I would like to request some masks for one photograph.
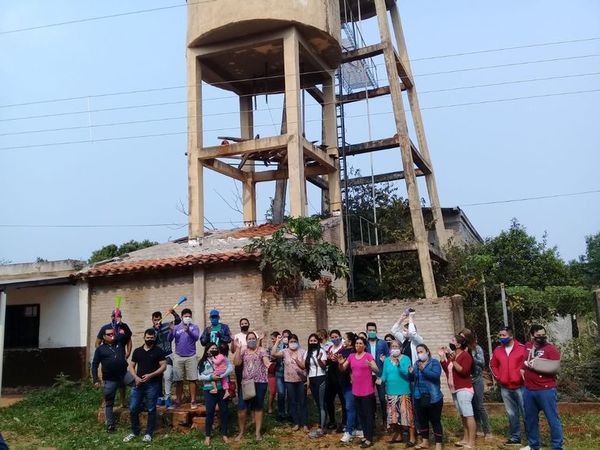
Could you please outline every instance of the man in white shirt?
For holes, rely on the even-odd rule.
[[[402,347],[402,354],[408,356],[414,365],[418,358],[416,348],[419,345],[424,343],[423,338],[418,333],[414,321],[415,309],[408,308],[401,316],[397,322],[391,327],[391,332],[400,343]],[[407,319],[408,321],[404,323]]]

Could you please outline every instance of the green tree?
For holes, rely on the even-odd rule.
[[[574,277],[578,279],[583,284],[591,288],[596,288],[600,287],[600,232],[594,235],[586,236],[586,250],[584,255],[580,256],[578,260],[570,262],[569,266]]]
[[[91,264],[110,259],[138,250],[159,244],[159,243],[145,239],[147,240],[139,241],[132,240],[124,243],[119,246],[112,244],[104,246],[101,249],[94,251],[88,261],[89,264]]]
[[[323,272],[328,272],[337,278],[344,278],[348,276],[347,262],[344,253],[336,246],[323,240],[323,230],[318,216],[291,218],[278,230],[270,237],[253,238],[250,244],[245,247],[247,252],[261,251],[261,258],[259,267],[265,276],[265,288],[284,295],[294,295],[298,290],[303,277],[314,282],[321,279]],[[336,294],[331,285],[326,284],[327,292],[330,299],[334,299]]]

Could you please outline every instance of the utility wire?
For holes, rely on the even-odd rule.
[[[187,130],[181,132],[177,132],[153,134],[118,137],[101,138],[101,139],[69,141],[18,146],[0,147],[0,151],[8,150],[32,148],[88,143],[108,141],[113,141],[144,138],[188,134]],[[421,107],[420,110],[437,109],[441,109],[466,106],[494,103],[516,101],[520,100],[579,94],[596,92],[600,92],[600,88],[599,89],[585,90],[544,94],[480,101],[425,107]],[[238,129],[238,127],[225,127],[223,128],[207,129],[203,130],[204,132],[233,130]],[[365,113],[357,115],[348,115],[344,117],[347,119],[353,119],[366,117]],[[392,110],[383,112],[371,113],[372,116],[377,115],[386,115],[395,114]],[[272,124],[256,124],[255,127],[270,127]],[[313,122],[320,122],[321,118],[320,119],[306,120],[306,123]]]
[[[177,116],[173,117],[169,117],[131,121],[116,122],[101,124],[97,124],[67,127],[39,129],[5,133],[0,133],[0,136],[7,136],[60,131],[68,131],[82,129],[128,125],[187,119],[189,116]],[[483,84],[448,88],[424,91],[419,92],[419,94],[426,94],[478,88],[517,84],[541,81],[600,75],[600,72],[587,73],[529,79]],[[230,112],[212,113],[204,114],[203,117],[209,117],[213,115],[219,115],[238,114],[242,112],[250,112],[248,111],[234,111]],[[271,114],[274,111],[280,111],[267,107],[253,110],[252,112],[262,112],[267,111]],[[321,104],[307,104],[306,107],[321,107]],[[275,126],[274,121],[271,115],[271,125]],[[335,102],[338,103],[348,103],[352,101]],[[324,106],[330,103],[325,101]]]
[[[185,7],[188,3],[181,3],[173,5],[161,7],[117,13],[106,15],[72,20],[54,23],[9,30],[0,31],[0,35],[5,35],[23,32],[56,27],[82,23],[102,20],[147,13],[167,10],[176,8]],[[199,1],[189,3],[190,5],[208,3],[213,2],[217,0],[197,0]]]
[[[0,224],[0,228],[115,228],[144,227],[182,227],[187,225],[187,223],[158,223],[154,224]],[[513,199],[484,202],[465,204],[460,204],[459,207],[464,207],[512,203],[537,200],[593,194],[600,193],[600,189],[594,190],[538,196]],[[226,221],[210,221],[213,223],[226,223],[243,224],[243,221],[228,220]],[[261,222],[261,219],[256,222]]]
[[[0,105],[0,108],[4,108],[34,105],[48,103],[96,98],[112,96],[124,95],[180,89],[189,87],[191,85],[177,85],[144,89],[130,90],[80,96],[58,98]],[[456,69],[448,71],[432,72],[412,75],[415,77],[420,77],[489,69],[541,63],[587,58],[600,56],[599,54],[591,54],[587,55],[578,55],[566,57],[548,59],[524,61],[520,62],[486,66]],[[285,75],[270,75],[243,79],[227,80],[216,82],[209,84],[212,86],[269,79],[281,78]],[[14,118],[4,119],[1,121],[12,120],[18,120],[32,118],[49,117],[46,115],[42,116],[29,116],[21,118]],[[203,99],[203,101],[208,101],[232,98],[231,96],[222,96]],[[306,75],[319,73],[323,73],[323,70],[299,72],[299,75]],[[384,67],[385,63],[374,64],[375,67]],[[57,114],[78,114],[83,112],[73,112]],[[377,78],[377,81],[383,81],[388,79],[386,78]],[[261,94],[246,94],[241,96],[252,96]],[[284,93],[284,91],[278,91],[270,94]]]

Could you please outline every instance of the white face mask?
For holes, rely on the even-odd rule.
[[[297,342],[293,342],[289,344],[289,348],[292,350],[294,350],[298,349],[299,345]]]
[[[427,353],[421,353],[417,355],[420,361],[424,362],[428,360],[428,357]]]
[[[182,322],[186,325],[188,325],[192,323],[192,317],[184,317],[182,320]]]
[[[391,355],[395,357],[396,357],[400,356],[401,352],[401,350],[399,349],[392,349],[391,351]]]

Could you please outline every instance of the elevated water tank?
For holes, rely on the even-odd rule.
[[[229,41],[279,30],[292,26],[296,27],[311,47],[311,50],[333,69],[339,65],[341,52],[340,45],[340,13],[338,0],[230,0],[196,1],[190,0],[188,4],[188,29],[187,42],[189,47],[225,44]],[[262,47],[258,52],[267,53],[279,52],[278,49]],[[261,64],[258,59],[254,65]]]

